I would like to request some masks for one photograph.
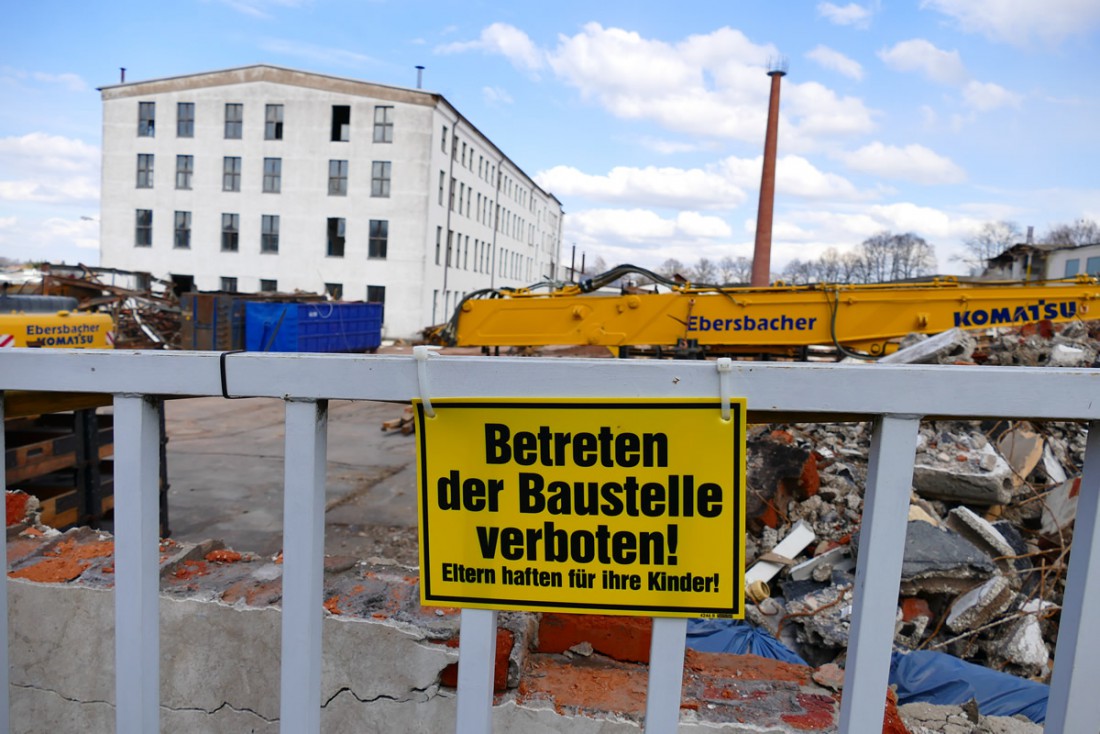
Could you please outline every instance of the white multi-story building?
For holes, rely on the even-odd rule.
[[[543,190],[439,94],[264,65],[103,87],[103,145],[100,264],[173,279],[183,290],[318,292],[325,290],[340,299],[384,302],[384,337],[411,338],[427,325],[443,322],[466,293],[483,288],[522,286],[557,275],[560,269],[562,204]]]

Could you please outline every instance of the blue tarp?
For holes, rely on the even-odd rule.
[[[689,619],[687,631],[687,647],[704,652],[722,652],[738,654],[752,654],[762,657],[803,665],[807,663],[768,633],[760,630],[740,620],[714,619]]]
[[[973,699],[977,701],[980,714],[987,716],[1011,716],[1022,714],[1035,723],[1043,723],[1045,719],[1049,689],[1047,685],[1028,680],[973,664],[947,654],[930,651],[917,651],[906,654],[894,653],[892,657],[889,683],[897,686],[898,704],[925,702],[940,705],[961,705]]]

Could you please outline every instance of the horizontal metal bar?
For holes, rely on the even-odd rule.
[[[734,394],[747,396],[749,410],[758,413],[834,414],[855,417],[881,414],[1079,420],[1100,420],[1100,402],[1087,398],[1100,393],[1100,371],[1086,369],[966,366],[860,365],[735,362],[732,375]],[[433,397],[575,396],[580,397],[702,397],[718,395],[718,375],[713,362],[687,361],[433,356],[432,369],[442,375],[433,385]],[[222,394],[218,352],[189,352],[9,349],[0,354],[0,389],[200,396]],[[415,360],[410,356],[241,353],[226,360],[228,390],[232,396],[405,401],[418,394]]]

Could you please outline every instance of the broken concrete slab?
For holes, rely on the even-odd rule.
[[[1096,361],[1097,352],[1083,344],[1076,344],[1060,343],[1053,346],[1048,357],[1047,366],[1052,367],[1089,367]]]
[[[936,454],[926,453],[919,455],[914,467],[913,486],[921,496],[964,503],[985,505],[1004,504],[1010,501],[1014,481],[1012,468],[987,442],[966,452],[954,451],[949,454],[942,451]]]
[[[1035,616],[1028,615],[1021,618],[1006,635],[1000,638],[996,646],[998,655],[1009,662],[1027,669],[1031,675],[1046,673],[1050,658],[1048,649],[1044,641],[1040,623]]]
[[[801,520],[791,528],[785,538],[773,548],[771,552],[784,558],[792,559],[804,550],[816,537],[814,532],[808,524]],[[786,564],[763,560],[756,563],[745,572],[745,587],[752,586],[756,581],[769,582]]]
[[[932,594],[956,594],[970,589],[988,579],[996,572],[996,568],[987,555],[954,531],[936,527],[924,521],[913,521],[908,523],[901,579],[901,593],[905,596],[913,596],[919,593]],[[853,538],[852,548],[858,551],[858,545]]]
[[[956,355],[964,351],[968,341],[973,341],[964,331],[958,328],[953,328],[930,337],[913,334],[901,343],[903,348],[876,361],[877,364],[925,364],[937,362],[941,358],[948,355]]]
[[[841,546],[830,549],[813,558],[798,564],[790,568],[788,575],[792,580],[799,581],[811,579],[821,582],[831,578],[833,570],[848,571],[854,570],[855,563],[847,546]]]
[[[945,625],[951,630],[957,633],[973,630],[991,621],[1009,608],[1015,599],[1015,593],[1005,577],[998,575],[990,579],[981,585],[959,596],[953,603]]]
[[[946,523],[947,527],[961,535],[991,557],[1004,573],[1010,574],[1015,571],[1014,558],[1016,551],[1006,538],[989,522],[965,506],[955,507],[949,514]]]
[[[950,705],[942,705],[920,702],[904,704],[898,707],[899,715],[911,734],[1042,734],[1043,726],[1021,718],[993,716],[979,716],[977,722],[973,721],[970,715],[962,706]]]

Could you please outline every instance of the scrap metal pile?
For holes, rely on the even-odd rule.
[[[115,323],[115,348],[128,349],[162,349],[179,348],[181,317],[178,298],[173,290],[171,282],[153,278],[148,275],[80,265],[75,267],[61,266],[47,266],[43,269],[41,292],[47,295],[63,295],[77,298],[80,311],[95,311],[110,315]]]
[[[1063,595],[1085,445],[1086,426],[1069,423],[926,421],[920,427],[895,633],[896,651],[933,650],[1033,681],[1049,682]],[[746,618],[766,629],[813,666],[842,661],[849,634],[852,590],[871,432],[869,423],[756,426],[748,435],[748,581],[759,581]],[[1097,360],[1097,337],[1083,321],[1060,327],[1046,323],[974,336],[959,334],[947,347],[930,354],[931,362],[969,364],[1093,367]]]

